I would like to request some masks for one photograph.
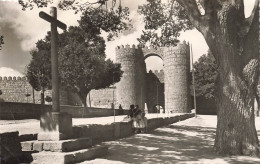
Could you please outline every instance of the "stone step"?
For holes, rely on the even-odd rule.
[[[74,139],[55,141],[37,141],[39,140],[21,142],[22,150],[25,151],[36,151],[40,152],[42,151],[61,152],[69,152],[88,148],[92,146],[92,140],[89,138],[76,138],[78,139]]]
[[[86,161],[87,160],[91,160],[97,158],[104,157],[108,152],[108,148],[109,147],[105,146],[98,145],[91,148],[79,150],[72,152],[52,152],[44,151],[36,153],[33,153],[31,154],[33,161],[30,163],[35,164],[72,164]]]

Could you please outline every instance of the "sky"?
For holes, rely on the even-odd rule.
[[[29,51],[35,47],[35,44],[38,40],[43,38],[50,29],[50,24],[39,17],[38,15],[40,11],[44,11],[49,14],[49,8],[44,8],[22,11],[21,7],[16,0],[0,0],[0,34],[4,36],[4,43],[2,50],[0,50],[0,76],[22,76],[25,72],[25,66],[29,64],[31,57]],[[138,5],[144,4],[147,0],[122,0],[122,6],[128,6],[130,10],[130,18],[132,19],[133,29],[120,35],[114,41],[106,42],[106,57],[115,60],[115,47],[119,45],[134,44],[138,44],[137,38],[141,35],[144,25],[142,18],[137,12]],[[189,42],[192,46],[195,61],[202,55],[208,52],[208,47],[202,35],[196,30],[189,30],[191,31],[182,32],[179,40],[182,41],[184,40]],[[80,17],[79,13],[77,15],[72,11],[64,11],[58,10],[58,19],[69,26],[78,25],[77,21]],[[147,69],[162,69],[163,62],[157,57],[150,57],[145,61],[147,64]],[[253,7],[254,0],[245,0],[246,15],[249,15]],[[56,1],[54,0],[54,4],[51,6],[55,6]],[[104,36],[107,34],[101,34]]]

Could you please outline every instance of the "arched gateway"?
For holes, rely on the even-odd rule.
[[[152,56],[156,56],[160,57],[163,61],[164,67],[165,99],[165,104],[164,104],[166,112],[172,111],[174,113],[186,113],[190,111],[189,81],[190,64],[190,60],[189,45],[184,42],[179,44],[175,47],[164,47],[156,49],[144,47],[144,48],[134,46],[130,47],[129,45],[125,46],[121,46],[116,48],[116,62],[121,63],[122,69],[124,71],[123,76],[119,83],[116,84],[117,89],[116,92],[117,98],[117,102],[126,108],[133,104],[137,104],[144,109],[144,104],[146,100],[146,96],[149,96],[149,91],[147,91],[145,86],[146,82],[146,66],[144,61],[147,57]]]

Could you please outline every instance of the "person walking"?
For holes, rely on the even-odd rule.
[[[119,110],[118,114],[121,115],[123,115],[123,109],[120,103],[119,108]]]

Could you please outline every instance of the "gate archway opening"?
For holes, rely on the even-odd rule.
[[[147,95],[146,96],[146,101],[149,114],[150,113],[157,113],[158,111],[154,109],[154,107],[156,104],[160,104],[160,106],[164,108],[164,98],[165,100],[164,91],[164,81],[163,62],[162,57],[154,53],[149,54],[145,55],[144,60],[144,61],[146,65],[146,91]]]

